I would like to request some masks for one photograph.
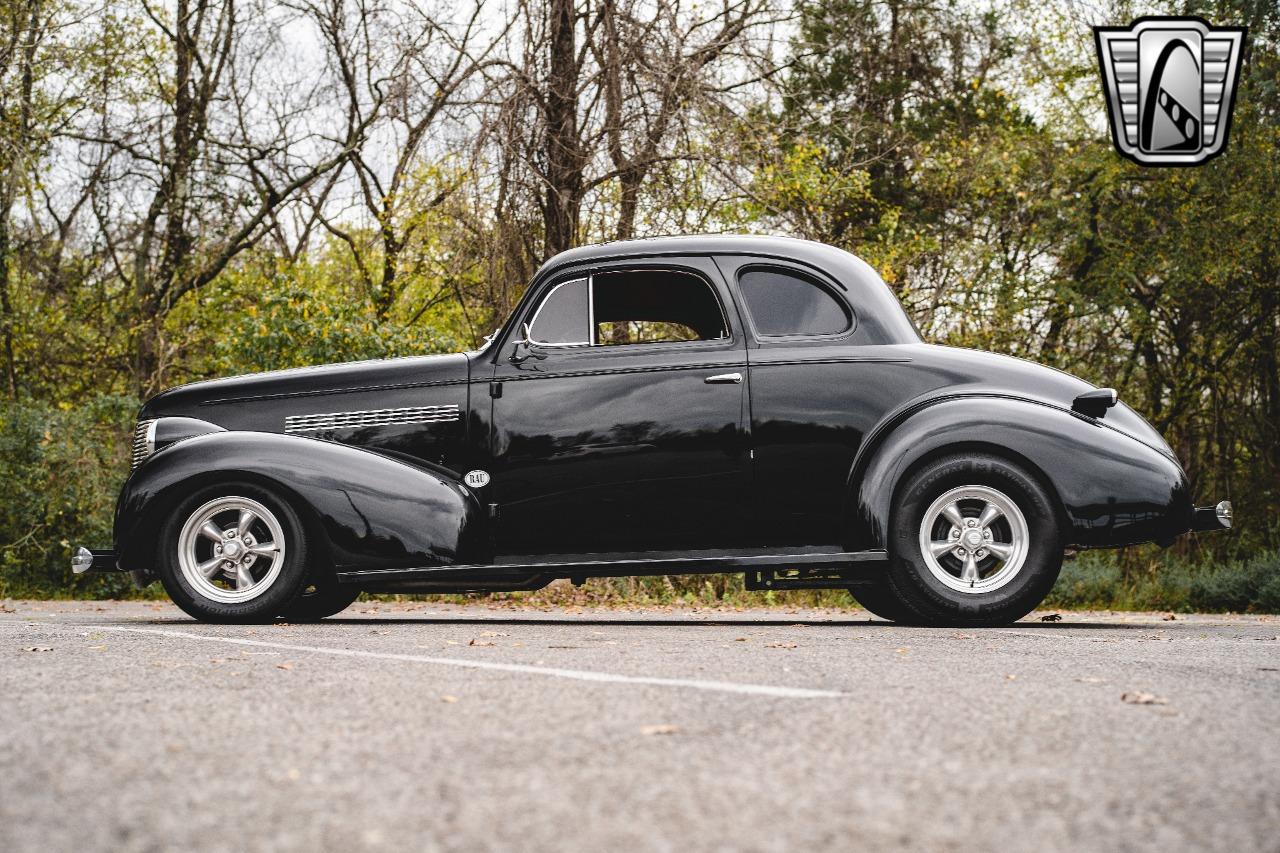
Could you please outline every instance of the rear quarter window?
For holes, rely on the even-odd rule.
[[[774,268],[749,268],[739,275],[739,287],[757,335],[774,337],[793,336],[829,336],[844,333],[852,327],[852,316],[842,301],[817,281],[792,271]]]

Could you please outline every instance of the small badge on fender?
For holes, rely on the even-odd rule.
[[[483,470],[472,470],[464,475],[464,481],[469,487],[478,488],[486,486],[490,481],[490,477],[489,473]]]

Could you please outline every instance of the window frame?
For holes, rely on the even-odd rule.
[[[544,305],[559,287],[586,279],[588,283],[588,324],[591,341],[578,343],[546,343],[531,339],[527,341],[537,348],[608,352],[651,351],[661,348],[715,347],[733,343],[735,335],[723,298],[713,283],[702,272],[692,269],[667,265],[655,266],[641,265],[612,267],[591,270],[584,273],[579,271],[548,285],[530,314],[527,323],[531,334]],[[597,275],[640,272],[671,273],[695,278],[712,296],[718,308],[722,322],[723,336],[716,338],[679,341],[662,341],[621,344],[602,344],[598,342],[598,330],[595,320],[595,279]],[[516,329],[520,339],[524,337],[521,329]]]
[[[532,335],[540,314],[555,293],[562,287],[582,281],[587,282],[588,310],[588,333],[590,337],[595,337],[594,322],[594,294],[593,275],[589,273],[584,276],[580,275],[562,280],[550,286],[540,299],[530,318],[524,325],[528,331],[523,328],[519,330],[523,341],[541,348],[577,348],[594,346],[593,341],[575,342],[545,342],[534,339]]]
[[[847,339],[856,332],[859,320],[856,309],[842,294],[844,288],[827,281],[816,271],[796,268],[782,263],[766,261],[750,261],[737,268],[733,275],[735,294],[740,303],[742,316],[752,336],[758,343],[829,342]],[[753,271],[769,271],[782,273],[806,282],[824,292],[845,311],[848,322],[846,329],[833,333],[792,333],[773,335],[760,332],[742,284],[742,276]]]

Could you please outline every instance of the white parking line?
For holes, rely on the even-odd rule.
[[[53,623],[42,623],[64,628],[88,631],[111,631],[152,635],[180,639],[323,654],[336,656],[390,660],[527,674],[601,683],[646,685],[795,699],[836,698],[847,695],[837,691],[695,679],[667,678],[652,676],[631,676],[612,673],[518,664],[295,644],[230,637],[213,636],[190,632],[151,628],[98,625],[57,625]]]

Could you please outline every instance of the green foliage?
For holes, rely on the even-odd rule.
[[[1126,570],[1125,562],[1114,554],[1091,552],[1065,563],[1059,580],[1043,606],[1069,609],[1280,613],[1280,552],[1271,551],[1252,558],[1188,560],[1167,552],[1150,561],[1139,571]]]
[[[371,305],[348,292],[341,267],[325,259],[281,264],[267,258],[225,276],[222,286],[188,301],[173,318],[172,325],[195,334],[195,340],[204,341],[203,359],[191,359],[192,366],[204,361],[207,373],[220,375],[366,359],[463,350],[468,344],[447,304],[413,324],[403,326],[391,320],[379,321]]]
[[[116,496],[128,469],[131,425],[138,401],[122,397],[98,397],[73,407],[5,403],[0,409],[0,479],[6,484],[6,499],[0,503],[0,597],[45,597],[49,596],[106,597],[130,594],[129,576],[115,573],[74,576],[69,567],[72,546],[82,544],[100,545],[111,542],[111,527]]]

